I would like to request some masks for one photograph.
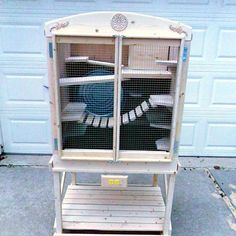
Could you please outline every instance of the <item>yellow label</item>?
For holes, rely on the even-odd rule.
[[[120,180],[118,179],[109,179],[108,182],[109,185],[120,185]]]

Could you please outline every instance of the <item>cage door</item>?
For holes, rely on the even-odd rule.
[[[120,124],[117,128],[117,133],[118,137],[116,158],[122,160],[135,160],[139,159],[143,161],[162,159],[168,159],[170,156],[170,140],[172,125],[172,117],[174,102],[176,82],[175,77],[179,52],[180,40],[137,39],[121,38],[120,41],[119,59],[118,93],[119,109],[118,109]]]
[[[63,158],[84,159],[112,160],[115,154],[115,137],[114,133],[116,129],[116,124],[115,120],[116,114],[116,110],[115,103],[117,94],[116,90],[117,72],[117,41],[113,38],[71,37],[61,37],[56,40],[57,46],[57,75],[58,97],[59,104],[58,115],[60,119],[60,148]]]

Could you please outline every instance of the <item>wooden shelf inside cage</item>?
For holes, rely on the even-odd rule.
[[[101,61],[95,60],[90,60],[89,57],[83,56],[74,56],[70,57],[67,57],[65,60],[66,63],[71,62],[79,63],[83,62],[94,65],[104,66],[111,67],[115,67],[115,64],[113,63]]]
[[[169,107],[173,107],[174,101],[172,96],[170,95],[150,95],[149,102],[150,103],[152,107],[163,106]]]
[[[157,150],[168,151],[169,151],[170,145],[170,139],[168,138],[161,138],[163,139],[158,139],[156,142],[156,146]]]
[[[170,67],[176,67],[177,65],[177,60],[156,60],[156,63],[160,65],[164,65]]]
[[[171,79],[172,77],[172,73],[169,71],[163,71],[152,69],[133,69],[125,67],[122,70],[122,77],[125,78],[156,78],[161,79],[161,78],[165,79],[166,78]]]
[[[114,81],[114,75],[103,75],[101,76],[95,76],[77,77],[71,77],[61,78],[59,79],[59,83],[60,87],[76,85],[79,85],[93,83],[101,83],[110,82]]]
[[[77,121],[82,119],[83,115],[87,105],[84,103],[76,102],[72,103],[72,102],[66,105],[62,112],[62,121]]]
[[[77,230],[75,231],[84,230],[89,230],[114,231],[143,231],[141,232],[150,231],[161,232],[163,229],[165,210],[165,206],[161,192],[160,187],[129,187],[122,189],[106,188],[99,186],[89,186],[69,185],[62,204],[62,225],[64,230]]]

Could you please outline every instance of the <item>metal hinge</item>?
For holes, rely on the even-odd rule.
[[[58,139],[56,138],[54,138],[54,150],[58,150]]]
[[[53,47],[52,42],[49,42],[48,47],[49,57],[52,58],[53,58]]]

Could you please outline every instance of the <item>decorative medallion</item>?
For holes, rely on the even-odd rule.
[[[52,32],[54,30],[59,30],[59,29],[67,27],[69,24],[68,20],[67,22],[60,23],[58,22],[53,26],[50,28],[50,32]]]
[[[122,31],[126,29],[128,25],[128,21],[127,17],[122,14],[116,14],[112,17],[111,22],[111,27],[116,31]]]
[[[178,33],[178,34],[182,34],[183,33],[187,36],[188,36],[186,31],[183,30],[181,26],[177,27],[175,27],[172,25],[170,25],[169,28],[171,30]]]

